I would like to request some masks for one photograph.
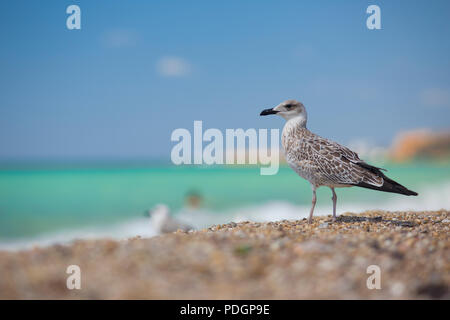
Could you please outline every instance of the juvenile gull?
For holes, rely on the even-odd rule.
[[[313,194],[312,199],[312,205],[308,221],[311,223],[316,202],[316,189],[321,186],[327,186],[332,190],[333,209],[333,221],[336,221],[336,207],[337,197],[334,188],[358,186],[380,191],[418,196],[416,192],[410,190],[384,175],[380,170],[386,170],[368,164],[359,158],[358,154],[337,143],[321,137],[313,133],[306,128],[307,120],[307,113],[303,104],[295,100],[288,100],[271,109],[266,109],[261,112],[261,116],[276,114],[282,116],[286,121],[282,134],[282,143],[286,160],[290,167],[300,176],[310,182]]]

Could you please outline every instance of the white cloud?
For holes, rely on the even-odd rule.
[[[103,39],[104,46],[116,48],[129,47],[134,45],[138,42],[138,37],[137,33],[131,30],[123,29],[114,29],[116,30],[111,30],[104,34]]]
[[[446,89],[438,88],[430,88],[423,90],[420,95],[421,100],[424,105],[432,107],[450,107],[450,90]]]
[[[184,76],[190,73],[191,67],[189,63],[183,59],[179,57],[173,57],[166,56],[168,57],[163,57],[158,61],[156,66],[158,71],[162,76],[169,77],[179,77]]]

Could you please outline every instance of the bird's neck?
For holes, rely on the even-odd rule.
[[[298,128],[306,128],[307,120],[307,119],[306,115],[298,115],[292,118],[288,119],[285,125],[285,127]]]

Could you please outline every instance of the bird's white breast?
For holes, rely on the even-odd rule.
[[[301,118],[295,118],[286,122],[282,132],[282,144],[285,157],[288,164],[298,175],[314,184],[315,182],[315,177],[313,174],[313,169],[310,162],[307,157],[304,153],[307,150],[302,150],[302,140],[307,132],[307,129],[301,125]]]

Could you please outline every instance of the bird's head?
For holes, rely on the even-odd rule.
[[[264,116],[268,115],[275,114],[282,116],[287,121],[294,118],[301,117],[304,121],[306,123],[307,116],[305,107],[302,103],[295,100],[286,100],[275,107],[270,109],[266,109],[261,112],[259,116]]]

